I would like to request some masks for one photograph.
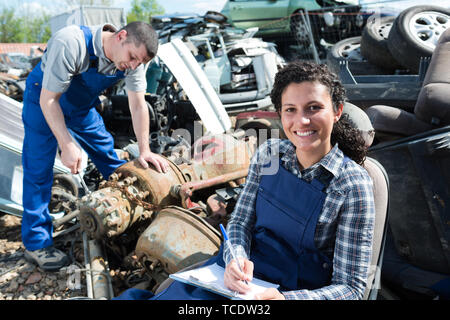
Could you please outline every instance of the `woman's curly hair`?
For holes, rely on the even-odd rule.
[[[281,99],[283,93],[290,83],[313,82],[319,82],[328,88],[333,105],[334,112],[337,112],[340,105],[345,103],[346,97],[345,89],[336,74],[332,73],[326,65],[305,61],[293,61],[288,64],[276,74],[274,84],[271,93],[271,99],[277,112],[281,115]],[[347,114],[343,114],[338,122],[334,124],[331,136],[331,145],[338,143],[340,148],[346,155],[359,164],[363,164],[367,153],[367,148],[361,133],[349,118]]]

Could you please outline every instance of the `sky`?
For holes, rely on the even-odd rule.
[[[207,10],[217,11],[221,11],[226,1],[227,0],[158,0],[158,2],[165,10],[166,14],[179,12],[186,13],[196,13],[201,15],[205,14]],[[67,2],[63,0],[0,0],[0,8],[5,7],[14,7],[20,12],[39,12],[43,10],[52,14],[57,14],[67,10]],[[114,0],[115,6],[124,8],[126,12],[131,8],[131,0]]]

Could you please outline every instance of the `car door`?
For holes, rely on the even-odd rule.
[[[287,12],[290,0],[229,0],[230,15],[234,26],[236,27],[245,29],[253,27],[258,27],[260,31],[279,29],[283,29],[286,25],[288,23]]]

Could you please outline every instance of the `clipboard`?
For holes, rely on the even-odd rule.
[[[202,288],[206,290],[234,300],[250,300],[254,299],[254,295],[263,291],[269,288],[278,288],[279,285],[259,279],[255,278],[249,283],[251,290],[248,294],[243,294],[237,293],[225,287],[223,274],[224,276],[225,269],[216,263],[210,265],[190,270],[175,273],[170,275],[169,277],[175,280]]]

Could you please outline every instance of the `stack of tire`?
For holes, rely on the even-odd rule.
[[[333,46],[327,54],[327,63],[335,72],[339,72],[339,61],[347,60],[349,68],[353,75],[368,75],[393,74],[400,69],[405,73],[418,74],[421,57],[431,57],[439,37],[450,25],[450,9],[431,5],[421,5],[408,8],[400,13],[397,17],[391,16],[370,16],[361,36],[344,39]]]

